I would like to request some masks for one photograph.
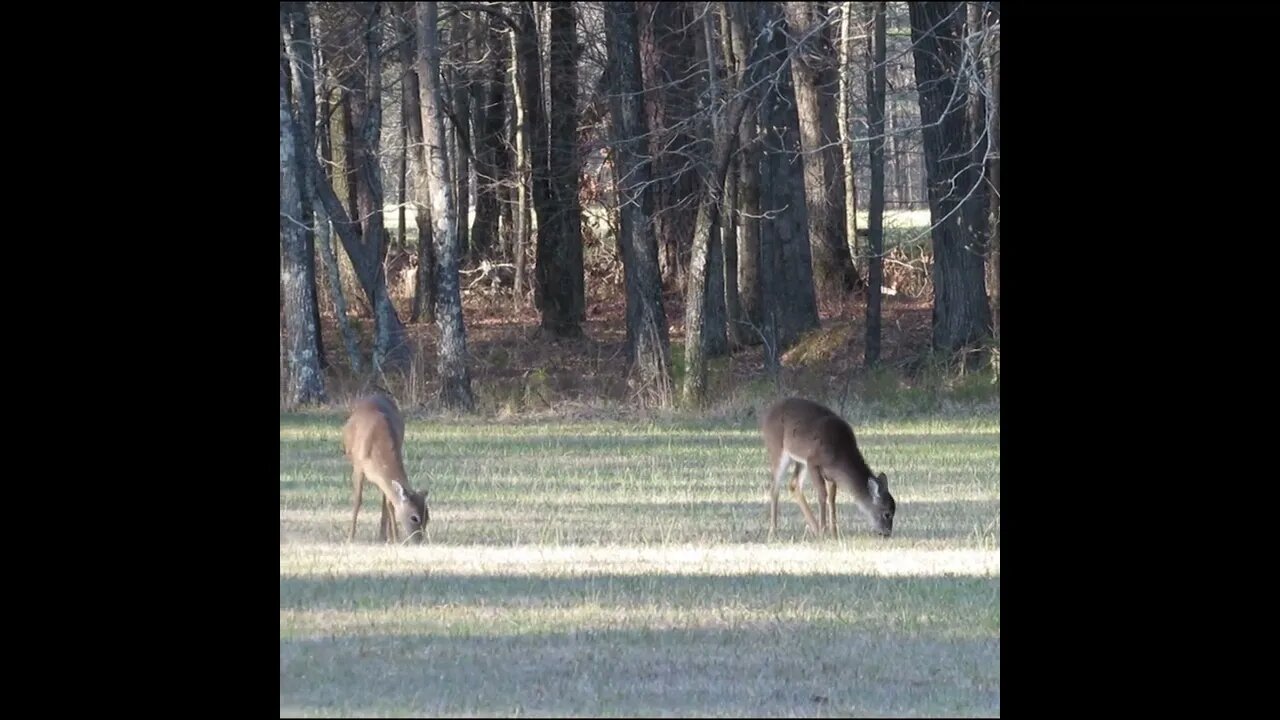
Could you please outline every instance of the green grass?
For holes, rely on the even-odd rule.
[[[352,503],[336,414],[314,413],[281,416],[281,715],[609,715],[924,716],[999,715],[999,412],[914,420],[854,419],[861,446],[874,469],[886,471],[899,505],[893,538],[872,537],[843,494],[839,503],[840,540],[807,537],[799,507],[783,495],[779,538],[768,541],[763,449],[754,426],[689,421],[548,423],[409,419],[406,458],[415,486],[430,489],[429,540],[419,547],[388,547],[374,543],[380,493],[367,490],[355,544],[346,543]]]

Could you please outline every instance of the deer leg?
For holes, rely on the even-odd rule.
[[[769,537],[771,538],[775,535],[777,528],[778,507],[780,487],[783,478],[791,464],[790,458],[784,453],[780,453],[777,459],[770,488],[770,501],[769,505],[770,515],[770,526]]]
[[[396,543],[400,542],[400,528],[395,516],[395,507],[389,498],[385,500],[389,533],[392,542]]]
[[[384,542],[390,541],[393,542],[398,542],[398,528],[394,514],[394,508],[389,499],[384,497],[381,509],[381,521],[380,540]]]
[[[820,528],[804,496],[803,486],[806,479],[812,480],[812,471],[808,465],[806,465],[799,483],[792,495],[794,499],[798,502],[805,517],[807,525],[816,533],[820,534]]]
[[[836,521],[836,485],[834,482],[827,480],[829,495],[828,495],[830,506],[830,525],[833,538],[838,539],[838,529]]]
[[[819,534],[825,536],[827,532],[828,524],[828,493],[825,479],[822,473],[821,468],[813,466],[811,470],[811,477],[816,488],[819,506]]]
[[[362,501],[362,495],[364,483],[364,478],[363,473],[357,469],[353,471],[352,480],[354,488],[354,498],[353,515],[349,535],[349,541],[353,541],[355,536],[357,525],[357,519]]]

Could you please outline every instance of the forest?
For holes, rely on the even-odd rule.
[[[281,408],[316,406],[377,386],[414,406],[490,414],[604,402],[619,407],[705,409],[743,389],[870,388],[874,385],[999,388],[999,5],[995,3],[682,2],[284,3],[280,5]]]

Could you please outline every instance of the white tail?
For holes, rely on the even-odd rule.
[[[357,400],[343,429],[344,450],[353,467],[354,505],[349,540],[354,540],[365,480],[372,481],[382,492],[382,498],[379,539],[398,541],[411,538],[419,544],[422,540],[422,530],[429,518],[425,491],[417,494],[409,484],[403,462],[404,421],[394,401],[381,394]]]
[[[788,398],[773,404],[762,418],[761,429],[766,445],[771,476],[770,493],[770,536],[776,533],[779,491],[783,479],[795,462],[799,483],[794,477],[789,485],[792,496],[798,502],[810,528],[817,534],[825,534],[829,516],[832,536],[838,536],[835,517],[836,486],[849,492],[855,504],[881,537],[891,535],[896,504],[889,491],[887,475],[874,475],[859,450],[851,426],[827,407],[802,398]],[[817,490],[822,518],[816,521],[804,497],[803,488],[806,479],[811,479]]]

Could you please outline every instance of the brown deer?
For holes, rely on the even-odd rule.
[[[798,466],[789,486],[793,498],[798,502],[810,528],[819,535],[825,533],[829,514],[832,535],[837,537],[835,503],[837,485],[850,493],[855,504],[880,536],[890,537],[897,505],[889,491],[887,477],[883,472],[875,476],[858,448],[852,429],[846,421],[824,406],[802,398],[787,398],[772,405],[761,420],[761,431],[764,437],[772,479],[770,485],[770,538],[776,533],[780,485],[794,462]],[[805,478],[811,478],[817,490],[822,517],[817,521],[805,499],[803,490]]]
[[[404,421],[394,401],[383,394],[358,399],[353,405],[351,414],[343,429],[344,451],[353,468],[354,504],[349,541],[354,539],[366,479],[378,487],[383,493],[379,534],[379,540],[387,541],[389,531],[391,541],[401,542],[400,534],[421,544],[423,535],[422,530],[429,518],[426,490],[418,494],[409,485],[403,462]]]

